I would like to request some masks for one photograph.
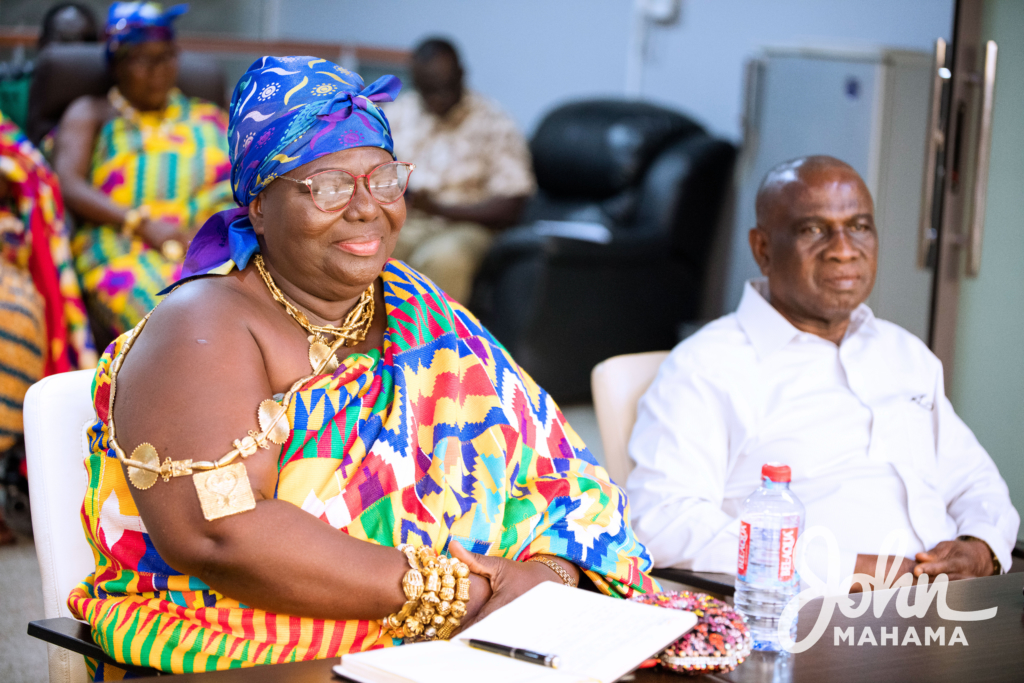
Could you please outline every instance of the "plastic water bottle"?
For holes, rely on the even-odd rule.
[[[739,548],[734,600],[736,610],[745,616],[754,641],[754,650],[779,651],[781,646],[777,629],[785,604],[799,592],[799,579],[795,566],[795,545],[803,529],[805,508],[790,490],[791,471],[788,466],[770,462],[762,467],[762,485],[743,502],[740,513]],[[789,635],[796,640],[796,620]]]

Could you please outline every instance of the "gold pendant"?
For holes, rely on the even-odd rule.
[[[143,490],[148,489],[154,485],[158,477],[157,473],[144,469],[128,466],[128,475],[130,480],[138,489]],[[131,454],[130,459],[154,466],[159,466],[159,456],[154,446],[148,443],[142,443],[135,448]]]
[[[333,373],[340,366],[336,356],[332,353],[331,348],[317,337],[310,345],[309,352],[309,359],[314,372],[326,372]],[[320,367],[326,358],[327,362],[326,366],[320,371]]]
[[[239,462],[228,466],[194,474],[193,479],[204,516],[209,521],[254,509],[255,501],[244,464]]]
[[[290,431],[290,427],[285,408],[272,399],[266,399],[260,403],[258,410],[258,419],[261,431],[267,432],[269,425],[274,424],[273,428],[267,433],[267,438],[275,444],[282,445],[287,441]]]

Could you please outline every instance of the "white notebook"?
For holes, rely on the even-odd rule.
[[[335,672],[358,683],[455,683],[484,681],[488,683],[566,683],[585,682],[612,683],[683,635],[697,623],[693,613],[625,601],[545,581],[448,642],[436,641],[345,655]],[[556,655],[560,658],[560,668],[554,669],[471,648],[463,641],[471,638]]]

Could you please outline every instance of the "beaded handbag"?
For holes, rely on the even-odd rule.
[[[752,649],[753,641],[743,617],[726,603],[703,593],[669,591],[660,593],[641,595],[630,598],[635,602],[692,612],[699,618],[696,626],[660,653],[658,659],[661,665],[676,672],[692,675],[729,672],[745,661]]]

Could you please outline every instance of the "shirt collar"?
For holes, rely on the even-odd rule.
[[[770,303],[767,277],[747,281],[736,315],[739,323],[753,346],[759,358],[763,360],[789,343],[802,332],[794,326],[777,310]],[[842,344],[855,335],[872,333],[876,331],[875,318],[870,308],[865,304],[861,304],[851,314],[850,324],[843,339]]]
[[[850,319],[850,323],[844,336],[843,342],[856,335],[863,334],[874,334],[877,330],[876,319],[870,307],[862,303],[851,314]]]

